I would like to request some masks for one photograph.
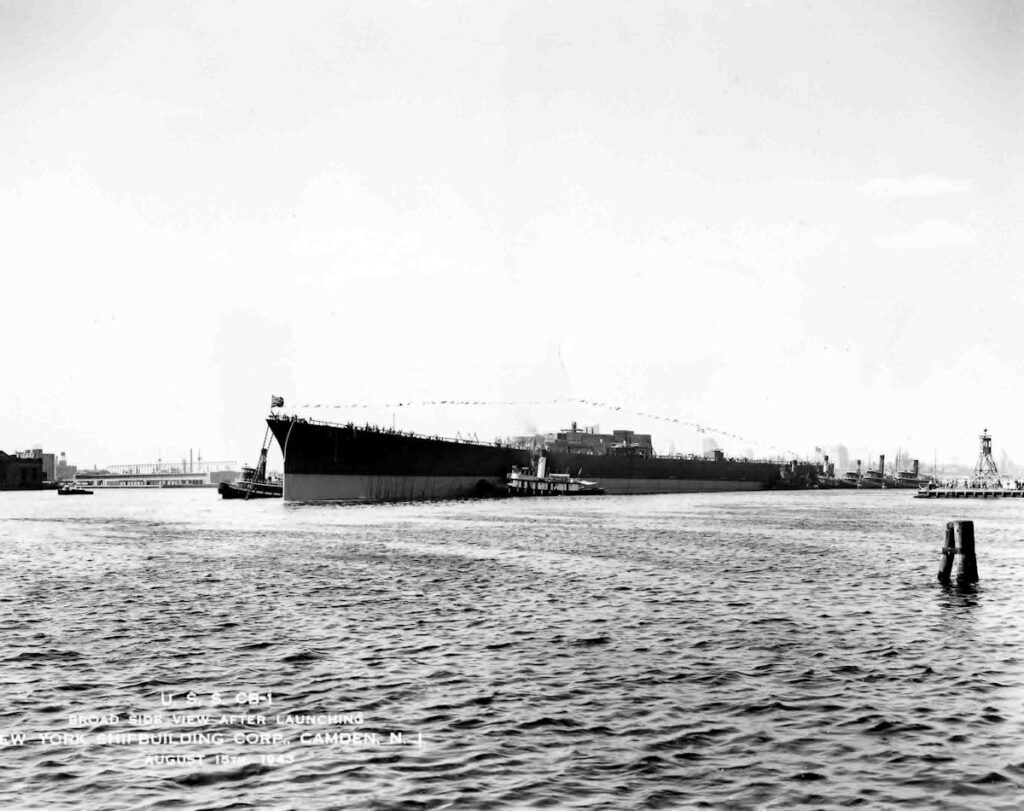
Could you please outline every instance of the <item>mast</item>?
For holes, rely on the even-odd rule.
[[[261,448],[259,459],[255,470],[253,476],[250,480],[246,491],[245,500],[248,500],[254,488],[255,484],[264,482],[269,447],[272,440],[270,430],[268,425]]]

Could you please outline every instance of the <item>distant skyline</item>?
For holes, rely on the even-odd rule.
[[[1024,4],[1002,1],[579,3],[228,3],[173,4],[0,2],[0,216],[5,225],[0,449],[10,452],[40,445],[80,466],[185,458],[255,461],[272,393],[287,405],[459,401],[586,400],[723,430],[745,441],[717,438],[728,455],[844,445],[893,458],[900,447],[927,459],[973,462],[982,428],[993,433],[995,453],[1024,459],[1019,323],[1022,301]],[[384,423],[431,433],[476,433],[481,439],[585,423],[650,432],[660,448],[699,453],[701,434],[668,421],[566,405],[306,409],[307,416]]]

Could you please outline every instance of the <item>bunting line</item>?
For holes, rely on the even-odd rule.
[[[616,405],[579,398],[555,398],[544,400],[516,401],[444,400],[416,401],[405,401],[390,403],[304,404],[297,407],[301,409],[389,409],[423,406],[455,405],[474,406],[524,406],[578,404],[629,414],[667,423],[693,428],[699,433],[704,434],[711,433],[716,435],[781,451],[794,458],[798,455],[793,451],[776,445],[755,440],[704,424],[645,412],[635,411]]]

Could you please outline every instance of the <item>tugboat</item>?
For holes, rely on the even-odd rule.
[[[818,487],[825,489],[835,489],[856,488],[856,479],[850,482],[850,473],[843,477],[837,477],[835,469],[835,463],[830,460],[826,453],[818,478]]]
[[[271,435],[268,427],[262,445],[257,467],[243,466],[241,476],[233,482],[221,482],[218,486],[218,491],[223,499],[279,498],[283,496],[283,480],[279,477],[267,477],[266,472],[266,464]]]
[[[892,485],[898,489],[913,489],[917,490],[928,485],[931,480],[926,476],[920,475],[920,469],[919,460],[913,458],[911,469],[898,470],[895,476],[892,480]],[[899,455],[897,455],[897,468],[899,465]]]
[[[57,491],[59,495],[92,495],[93,491],[91,490],[75,486],[69,483],[65,483],[58,487]]]
[[[869,469],[859,478],[858,487],[866,489],[883,489],[887,487],[885,472],[885,454],[879,455],[879,463],[877,471]]]
[[[536,467],[527,468],[513,467],[507,477],[506,484],[509,496],[602,495],[606,491],[598,486],[598,482],[585,480],[578,476],[573,476],[568,473],[546,473],[547,458],[543,451],[536,462]]]
[[[844,487],[853,488],[859,487],[859,484],[862,476],[861,465],[861,460],[857,459],[857,466],[855,471],[846,471],[842,480]]]

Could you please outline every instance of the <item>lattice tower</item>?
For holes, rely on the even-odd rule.
[[[982,481],[998,481],[999,475],[996,464],[992,456],[991,449],[991,436],[988,434],[987,429],[983,429],[983,433],[980,437],[981,448],[978,460],[975,468],[974,479]]]

